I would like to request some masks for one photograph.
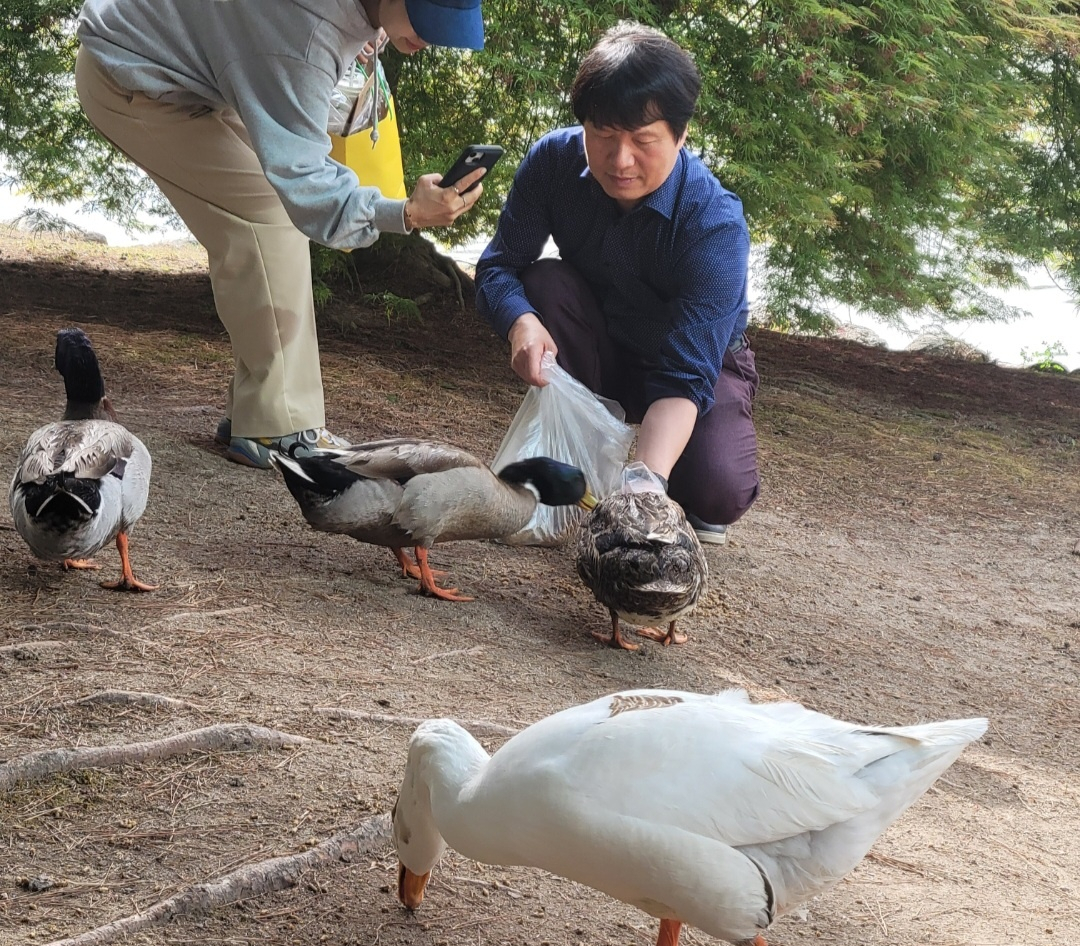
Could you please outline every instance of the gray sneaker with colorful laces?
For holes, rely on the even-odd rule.
[[[225,418],[218,424],[214,439],[227,447],[225,457],[236,463],[261,469],[270,469],[269,451],[274,451],[303,456],[322,450],[347,448],[350,442],[333,434],[325,428],[315,428],[273,438],[248,438],[231,436],[231,419]]]

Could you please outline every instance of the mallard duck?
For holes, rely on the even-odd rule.
[[[146,446],[119,422],[105,393],[103,376],[89,338],[81,329],[71,328],[58,332],[55,351],[55,366],[64,378],[67,401],[62,419],[33,431],[22,451],[9,490],[10,509],[16,528],[37,558],[62,562],[65,568],[99,568],[88,558],[115,539],[123,568],[120,580],[101,583],[102,587],[118,590],[151,591],[157,588],[135,579],[128,554],[128,534],[144,512],[147,502],[152,462]]]
[[[497,539],[516,533],[527,524],[539,502],[549,505],[579,505],[587,509],[596,504],[579,469],[542,456],[507,465],[496,474],[475,456],[446,443],[406,438],[393,438],[307,456],[271,455],[308,523],[319,531],[349,535],[361,541],[390,548],[401,567],[403,576],[419,578],[421,592],[449,601],[473,601],[455,588],[440,588],[428,563],[428,551],[434,543],[468,539]],[[412,563],[403,548],[413,546],[417,562]]]
[[[576,559],[577,573],[599,602],[609,609],[612,626],[611,635],[595,630],[592,635],[616,647],[635,651],[639,647],[621,635],[620,620],[636,625],[667,624],[666,630],[650,626],[641,627],[637,633],[666,645],[686,642],[686,635],[675,630],[677,618],[694,608],[707,581],[708,569],[704,552],[680,505],[669,498],[642,463],[628,464],[623,489],[603,499],[580,523]]]
[[[618,693],[557,713],[516,734],[491,757],[465,729],[447,718],[422,723],[411,738],[403,780],[393,812],[393,834],[399,858],[398,897],[409,910],[420,906],[430,873],[446,847],[487,864],[537,867],[596,889],[661,920],[657,946],[676,946],[683,922],[728,942],[765,945],[764,933],[774,918],[832,886],[856,866],[885,828],[919,797],[988,726],[984,718],[891,728],[866,727],[842,722],[792,703],[751,704],[742,690],[706,695],[664,690],[635,690]]]

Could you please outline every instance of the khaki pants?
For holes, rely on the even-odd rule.
[[[85,50],[78,51],[75,83],[84,111],[95,127],[155,181],[208,255],[210,276],[218,315],[231,339],[236,366],[225,407],[235,436],[274,437],[325,425],[323,394],[312,292],[308,238],[295,228],[263,172],[238,115],[232,110],[202,110],[165,103],[120,88]]]

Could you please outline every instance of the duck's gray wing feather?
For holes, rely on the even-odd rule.
[[[100,479],[111,473],[122,478],[127,464],[136,451],[136,443],[145,454],[145,447],[122,425],[107,421],[86,420],[56,422],[40,428],[31,435],[20,457],[16,477],[22,482],[43,482],[47,477],[61,473],[69,473],[81,479]]]
[[[361,476],[404,481],[422,473],[435,473],[462,467],[485,467],[481,460],[466,451],[446,443],[408,438],[391,438],[383,440],[354,445],[348,448],[333,451],[335,460]]]

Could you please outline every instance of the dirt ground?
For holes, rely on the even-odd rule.
[[[253,723],[311,740],[298,747],[202,752],[21,782],[0,797],[0,945],[47,943],[97,928],[248,864],[305,851],[393,805],[413,718],[447,715],[520,727],[561,708],[627,687],[671,687],[705,692],[742,685],[757,699],[789,698],[855,722],[888,724],[987,714],[991,730],[881,839],[868,859],[835,889],[773,925],[771,946],[837,943],[954,946],[1022,946],[1080,942],[1080,603],[1080,380],[758,331],[751,334],[763,382],[756,406],[764,492],[724,548],[710,548],[711,589],[686,621],[687,645],[616,653],[589,636],[608,619],[577,580],[567,552],[466,542],[437,548],[433,557],[476,602],[455,605],[419,597],[385,550],[310,531],[278,476],[228,464],[212,440],[231,366],[226,339],[214,315],[202,252],[191,246],[127,249],[0,235],[0,463],[10,470],[29,432],[60,413],[63,387],[51,364],[55,331],[78,324],[92,335],[120,418],[147,443],[156,461],[149,507],[130,544],[137,576],[162,586],[154,595],[123,595],[98,588],[99,575],[36,562],[0,511],[0,763],[39,750],[144,742],[218,723]],[[423,909],[411,916],[396,904],[392,849],[380,843],[372,853],[307,870],[290,889],[172,921],[128,938],[125,943],[410,946],[652,944],[656,922],[591,890],[527,869],[486,868],[452,855],[436,869]],[[436,297],[415,318],[340,297],[323,315],[324,370],[331,429],[356,440],[398,433],[440,437],[491,458],[523,394],[499,343],[474,315]],[[77,700],[117,689],[175,699],[150,705]],[[113,548],[98,555],[108,578],[118,566]],[[686,929],[684,943],[710,940]]]

